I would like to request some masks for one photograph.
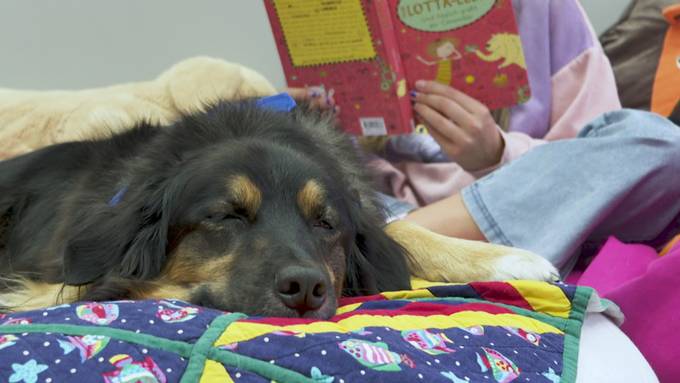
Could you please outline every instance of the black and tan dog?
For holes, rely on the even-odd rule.
[[[180,298],[202,305],[252,314],[327,318],[333,314],[340,295],[357,295],[409,288],[409,272],[433,280],[460,281],[517,278],[550,279],[555,269],[540,257],[518,250],[446,238],[405,223],[395,223],[383,230],[383,215],[348,139],[334,129],[328,116],[301,107],[289,114],[261,109],[250,101],[219,103],[204,112],[186,116],[168,127],[140,125],[122,134],[99,140],[59,144],[0,163],[0,305],[6,310],[21,310],[77,300]]]

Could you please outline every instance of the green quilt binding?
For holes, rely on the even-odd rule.
[[[187,383],[198,382],[203,372],[208,354],[214,343],[230,324],[239,319],[246,317],[246,314],[236,313],[232,313],[216,317],[207,329],[194,345],[192,349],[189,361],[180,380],[180,383]]]
[[[593,294],[594,290],[588,287],[577,286],[572,303],[569,319],[566,324],[563,357],[563,373],[561,379],[561,383],[575,383],[577,374],[579,347],[582,326],[584,321],[588,304]]]
[[[188,358],[191,354],[193,346],[189,343],[162,338],[151,335],[138,333],[131,331],[105,327],[72,325],[66,324],[23,324],[19,325],[10,325],[0,326],[0,333],[43,333],[47,332],[56,333],[60,333],[68,335],[97,335],[106,336],[115,339],[159,349],[175,353],[183,357]]]

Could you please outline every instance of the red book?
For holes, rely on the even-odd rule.
[[[529,100],[529,88],[525,63],[511,0],[264,0],[288,85],[292,87],[322,87],[333,95],[336,102],[341,108],[340,120],[342,128],[349,133],[360,135],[406,134],[414,131],[413,114],[408,90],[413,89],[414,82],[419,79],[435,80],[452,86],[481,101],[491,109],[509,107]]]

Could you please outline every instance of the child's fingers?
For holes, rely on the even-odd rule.
[[[414,110],[425,123],[428,127],[430,131],[434,131],[435,133],[433,137],[436,135],[443,138],[446,142],[439,142],[443,147],[456,145],[467,142],[467,138],[462,129],[449,119],[427,105],[422,103],[416,103],[414,106]]]
[[[422,103],[437,111],[444,116],[449,118],[455,124],[464,129],[475,125],[474,116],[466,109],[453,100],[445,96],[431,92],[430,94],[418,92],[414,94],[413,100],[418,103]]]
[[[433,81],[418,80],[415,84],[418,91],[425,93],[437,94],[448,98],[454,101],[473,114],[488,113],[488,109],[484,104],[462,92],[449,86]]]

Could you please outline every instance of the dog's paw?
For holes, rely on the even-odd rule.
[[[498,280],[518,279],[533,280],[553,282],[560,280],[559,272],[548,260],[534,253],[524,250],[513,248],[512,251],[495,259],[493,267],[495,274],[493,279]]]

